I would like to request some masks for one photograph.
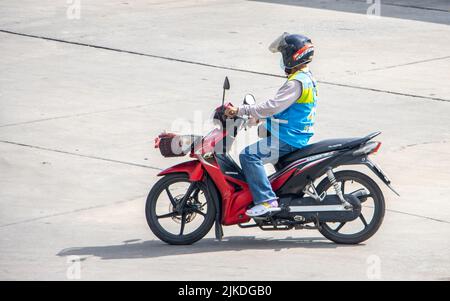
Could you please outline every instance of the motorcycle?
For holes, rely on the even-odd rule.
[[[215,223],[215,238],[221,240],[223,236],[223,226],[236,225],[244,229],[255,227],[266,230],[316,229],[327,239],[340,244],[358,244],[368,239],[377,232],[382,223],[385,212],[385,201],[382,191],[375,181],[364,173],[353,170],[334,171],[339,167],[351,165],[365,165],[377,176],[396,194],[387,175],[368,157],[379,150],[381,142],[371,140],[381,133],[377,132],[358,138],[330,139],[314,143],[281,157],[275,165],[275,172],[269,176],[271,186],[278,197],[279,210],[263,216],[251,218],[244,213],[252,204],[252,196],[242,170],[229,154],[229,150],[239,131],[247,127],[250,118],[242,117],[227,118],[224,113],[226,107],[224,103],[225,93],[230,87],[228,77],[224,80],[222,105],[214,110],[214,118],[218,126],[204,136],[163,134],[155,138],[155,147],[159,148],[162,155],[168,157],[189,155],[193,160],[182,163],[161,171],[158,175],[162,177],[152,188],[147,198],[145,210],[147,222],[151,230],[158,238],[167,243],[177,245],[191,244],[203,238]],[[255,98],[249,94],[244,99],[244,104],[255,104]]]

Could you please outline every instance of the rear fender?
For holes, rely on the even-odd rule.
[[[400,196],[398,192],[393,188],[391,184],[391,180],[389,178],[382,170],[378,165],[371,161],[367,155],[362,155],[364,156],[359,156],[353,159],[346,162],[339,164],[342,165],[356,165],[358,164],[367,166],[370,170],[382,180],[382,182],[386,184],[386,186],[398,196]]]
[[[158,173],[158,176],[161,176],[174,173],[184,173],[188,174],[190,182],[191,181],[200,181],[203,179],[204,173],[201,163],[197,160],[194,160],[190,161],[184,162],[168,168]]]

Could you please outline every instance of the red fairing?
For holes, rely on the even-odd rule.
[[[241,223],[249,222],[249,217],[245,215],[245,211],[252,201],[252,198],[247,183],[225,175],[221,171],[216,162],[212,164],[203,164],[204,168],[215,184],[222,198],[222,225],[231,225]],[[242,190],[236,191],[231,182],[232,182],[242,187]]]
[[[290,169],[292,170],[288,170],[279,176],[273,179],[271,179],[271,185],[273,190],[275,191],[279,189],[289,178],[293,173],[295,170],[295,168]]]
[[[222,224],[227,225],[231,225],[235,224],[248,222],[250,219],[245,213],[248,207],[248,206],[252,204],[252,196],[247,183],[243,182],[231,177],[226,176],[227,181],[233,182],[237,184],[243,189],[236,192],[234,188],[230,187],[232,189],[232,193],[230,194],[229,198],[223,200],[222,207],[224,214],[222,218]]]
[[[218,129],[213,129],[208,135],[204,137],[201,143],[197,143],[191,156],[195,157],[197,153],[203,155],[207,153],[214,152],[214,149],[217,143],[218,143],[227,135],[226,131],[225,131]]]
[[[192,181],[201,181],[203,178],[203,171],[202,166],[198,160],[194,160],[190,161],[184,162],[183,163],[173,166],[158,173],[158,176],[167,175],[167,174],[176,173],[187,173],[189,176],[189,180]]]
[[[287,166],[284,170],[284,171],[279,174],[275,176],[270,178],[271,185],[273,190],[275,191],[279,189],[290,177],[293,174],[296,169],[295,167],[296,167],[305,162],[306,162],[306,159],[301,159],[303,160],[296,161]]]

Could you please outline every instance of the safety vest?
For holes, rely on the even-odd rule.
[[[285,110],[272,116],[272,118],[268,118],[266,126],[270,133],[286,143],[297,148],[300,148],[306,145],[315,132],[313,127],[315,119],[317,102],[318,100],[316,82],[309,70],[305,68],[296,72],[288,77],[288,81],[293,80],[298,80],[302,85],[302,93],[299,99],[297,100]]]

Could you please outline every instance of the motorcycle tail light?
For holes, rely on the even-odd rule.
[[[380,142],[374,142],[377,143],[377,146],[369,153],[373,154],[377,152],[381,146],[382,143]]]
[[[381,145],[381,142],[377,142],[373,141],[365,144],[360,148],[352,153],[354,154],[352,155],[359,156],[357,155],[362,155],[373,154],[377,152]]]

